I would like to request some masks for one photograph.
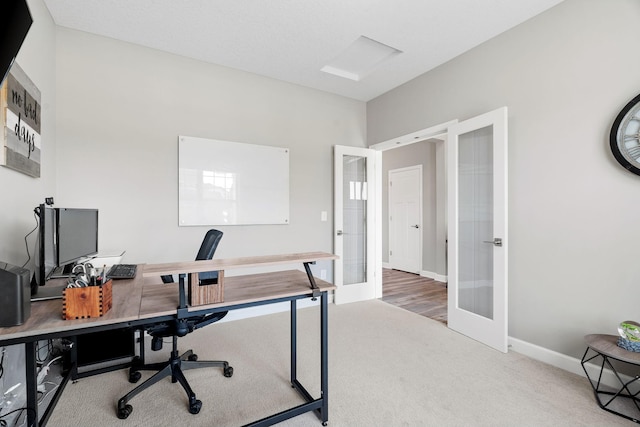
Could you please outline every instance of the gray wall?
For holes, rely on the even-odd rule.
[[[365,146],[365,103],[342,97],[81,32],[60,28],[57,32],[58,148],[57,162],[58,174],[57,198],[60,206],[89,206],[100,208],[100,250],[106,252],[126,249],[125,262],[162,262],[193,259],[207,227],[178,227],[177,160],[178,135],[183,135],[290,148],[290,225],[218,226],[225,234],[217,253],[218,257],[228,257],[321,250],[332,251],[332,221],[321,222],[321,211],[327,211],[332,218],[333,192],[332,160],[334,144]],[[331,278],[330,262],[326,267]]]
[[[509,336],[578,358],[584,350],[583,336],[588,333],[616,333],[617,324],[623,320],[640,318],[637,295],[640,288],[640,266],[637,255],[640,178],[622,169],[611,155],[608,145],[608,134],[613,120],[623,106],[640,91],[640,55],[636,55],[640,4],[637,0],[567,0],[552,9],[382,96],[367,103],[367,144],[373,144],[454,119],[465,119],[505,105],[509,107],[509,229],[510,241],[509,276]]]
[[[423,249],[421,270],[429,272],[436,273],[436,170],[435,143],[425,142],[420,142],[399,148],[385,151],[382,156],[383,161],[382,170],[382,241],[382,254],[383,262],[389,262],[389,181],[389,171],[410,166],[422,165],[422,196],[423,200],[422,215],[422,231]]]

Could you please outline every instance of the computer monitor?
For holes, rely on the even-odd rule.
[[[55,209],[42,203],[36,210],[39,220],[39,237],[37,275],[37,284],[43,286],[47,279],[58,265],[57,260],[57,251],[55,243],[56,238],[55,234],[57,219],[57,213]],[[32,295],[38,290],[32,287]]]
[[[52,275],[58,267],[72,266],[76,262],[97,254],[98,250],[98,209],[55,208],[42,204],[36,210],[39,220],[39,244],[37,284],[43,286]],[[32,293],[36,293],[38,289],[32,289]]]
[[[98,209],[56,208],[57,212],[56,242],[57,250],[57,262],[58,266],[64,266],[98,254]]]

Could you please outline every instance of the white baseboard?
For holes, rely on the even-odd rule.
[[[424,277],[430,278],[437,281],[446,283],[447,281],[447,277],[446,275],[442,275],[434,272],[426,271],[422,270],[420,274],[423,278]]]
[[[424,270],[420,272],[420,276],[425,277],[438,281],[447,283],[447,275],[443,275],[436,273]],[[382,262],[382,268],[390,269],[394,268],[387,262]]]
[[[515,338],[509,337],[508,341],[510,350],[514,351],[529,357],[578,375],[585,378],[585,381],[588,381],[581,365],[581,359],[574,358]],[[620,383],[613,372],[609,369],[604,369],[602,376],[602,384],[616,389],[620,389]],[[590,376],[597,379],[600,371],[600,367],[588,362],[586,366]],[[620,373],[620,377],[626,382],[630,381],[632,377]]]

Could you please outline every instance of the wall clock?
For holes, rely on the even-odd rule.
[[[613,123],[610,134],[610,146],[613,154],[617,161],[625,168],[631,172],[640,175],[640,95],[638,95],[625,106],[620,112]]]

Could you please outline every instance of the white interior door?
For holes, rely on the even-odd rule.
[[[389,261],[391,268],[413,273],[420,274],[422,257],[422,165],[404,168],[389,170]]]
[[[507,264],[508,247],[507,224],[507,107],[450,126],[447,143],[448,187],[449,278],[448,287],[448,326],[453,329],[503,352],[507,352],[508,303]]]
[[[340,257],[335,262],[335,303],[339,304],[377,298],[374,276],[375,266],[375,249],[374,245],[375,235],[375,165],[377,156],[374,150],[362,148],[336,145],[334,153],[334,222],[335,254]]]

